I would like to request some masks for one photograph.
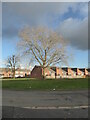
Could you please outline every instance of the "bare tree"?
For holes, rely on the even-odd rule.
[[[62,63],[67,63],[67,57],[68,59],[67,51],[66,46],[67,48],[67,44],[64,40],[61,35],[51,29],[49,29],[46,27],[38,27],[34,28],[24,27],[20,32],[19,34],[20,40],[18,43],[19,50],[21,50],[23,55],[30,55],[31,60],[33,57],[35,61],[36,60],[40,65],[43,69],[43,77],[45,77],[45,68],[56,64],[59,63],[64,62]]]
[[[13,55],[9,57],[8,58],[6,62],[6,66],[11,69],[13,79],[14,77],[15,79],[15,72],[18,61],[19,60],[18,57],[17,57],[14,55]]]

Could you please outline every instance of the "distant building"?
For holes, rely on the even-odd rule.
[[[9,68],[0,68],[0,78],[7,77],[11,77],[12,75],[12,74]]]
[[[30,70],[28,69],[18,69],[20,68],[16,69],[15,73],[15,77],[25,77],[30,75]]]
[[[30,76],[30,70],[28,69],[23,69],[17,68],[15,71],[15,77],[21,77]],[[12,77],[13,73],[12,73],[11,69],[7,68],[0,68],[0,78],[11,77]]]
[[[45,68],[45,78],[84,78],[89,75],[90,75],[90,69],[82,68],[78,69],[80,68],[75,68],[61,67],[63,68],[55,67],[51,67],[49,68]],[[31,77],[34,78],[42,78],[43,76],[43,68],[40,66],[38,66],[34,65],[36,66],[32,69],[31,73]]]
[[[45,78],[55,78],[59,79],[60,78],[86,78],[84,77],[90,76],[90,68],[75,68],[61,67],[63,68],[55,67],[48,67],[50,68],[45,68]],[[15,77],[26,77],[37,78],[42,79],[43,77],[43,68],[40,66],[36,66],[35,64],[35,66],[32,70],[31,72],[29,69],[23,69],[17,68],[15,71]],[[0,78],[11,77],[13,76],[13,73],[12,73],[11,69],[7,68],[0,68]]]

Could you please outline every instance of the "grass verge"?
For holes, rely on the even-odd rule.
[[[3,89],[18,90],[73,90],[84,89],[88,89],[88,78],[70,79],[55,79],[57,80],[53,79],[44,80],[34,79],[26,79],[28,78],[23,79],[19,78],[21,79],[6,80],[2,80],[2,87]]]

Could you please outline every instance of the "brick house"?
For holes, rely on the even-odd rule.
[[[12,73],[11,69],[7,68],[0,68],[0,78],[8,77],[12,77],[13,74]],[[30,70],[24,69],[18,69],[20,68],[16,69],[15,73],[15,77],[25,77],[26,75],[30,75]]]
[[[86,77],[86,73],[85,68],[77,68],[77,76],[80,77],[85,78]]]
[[[38,78],[42,79],[43,77],[43,68],[40,66],[36,66],[35,64],[35,66],[31,72],[31,78]],[[45,77],[48,78],[55,78],[55,71],[53,71],[53,70],[49,68],[45,68]]]
[[[55,71],[55,78],[61,78],[62,76],[62,69],[58,67],[51,67],[52,70]]]
[[[12,74],[9,68],[0,68],[0,78],[7,77],[11,77],[12,75]]]
[[[72,72],[72,75],[70,75],[74,78],[78,77],[77,76],[77,68],[71,68]]]
[[[85,78],[86,76],[90,76],[90,68],[86,69],[87,68],[75,68],[61,67],[63,68],[55,67],[49,67],[51,68],[46,68],[45,71],[45,77],[48,78]],[[29,78],[29,76],[32,78],[41,78],[39,79],[43,78],[43,68],[40,66],[36,66],[32,69],[31,74],[30,76],[30,71],[31,70],[25,69],[19,69],[21,68],[16,69],[15,73],[15,77],[24,77],[28,76]],[[10,69],[8,68],[0,68],[0,78],[7,77],[12,77],[12,73]]]
[[[28,69],[18,69],[20,68],[16,69],[15,73],[15,77],[23,77],[31,75],[30,74],[30,70]]]
[[[61,68],[57,67],[53,67],[50,69],[53,69],[56,73],[56,78],[71,78],[76,76],[76,72],[77,68],[71,68],[65,67]]]
[[[86,76],[90,76],[90,68],[84,68],[79,70],[82,72],[82,76],[83,74],[86,78]]]
[[[68,76],[68,68],[67,67],[63,67],[62,70],[62,78],[67,78]]]
[[[54,70],[56,74],[56,78],[62,78],[69,77],[67,76],[71,74],[71,69],[66,67],[61,68],[57,67],[52,67],[50,68]]]
[[[76,73],[75,68],[73,68],[63,67],[62,70],[62,78],[72,78],[76,76]]]
[[[32,69],[30,77],[33,78],[40,78],[41,80],[42,76],[42,70],[41,66],[38,66],[34,65],[36,66]]]
[[[81,69],[77,68],[71,68],[65,67],[61,68],[57,67],[49,67],[51,68],[46,68],[45,71],[45,77],[48,78],[85,78],[86,76],[87,73],[88,75],[88,70],[85,68],[79,68]],[[43,78],[43,71],[42,67],[38,66],[35,66],[32,71],[31,73],[31,77],[34,78],[41,78],[39,79]]]
[[[85,78],[88,74],[88,70],[85,68],[72,68],[73,71],[75,71],[74,74],[75,72],[74,77],[79,78]]]

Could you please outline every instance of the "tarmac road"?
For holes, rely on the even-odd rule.
[[[2,113],[3,117],[20,118],[55,118],[87,118],[88,116],[88,90],[69,91],[18,91],[2,90],[2,102],[3,108]]]
[[[23,107],[31,107],[36,106],[34,107],[38,106],[45,107],[50,107],[55,106],[53,107],[66,106],[77,106],[86,105],[84,106],[88,105],[88,92],[87,90],[79,91],[14,91],[6,90],[2,90],[2,99],[3,103],[2,101],[3,106],[8,106]]]

